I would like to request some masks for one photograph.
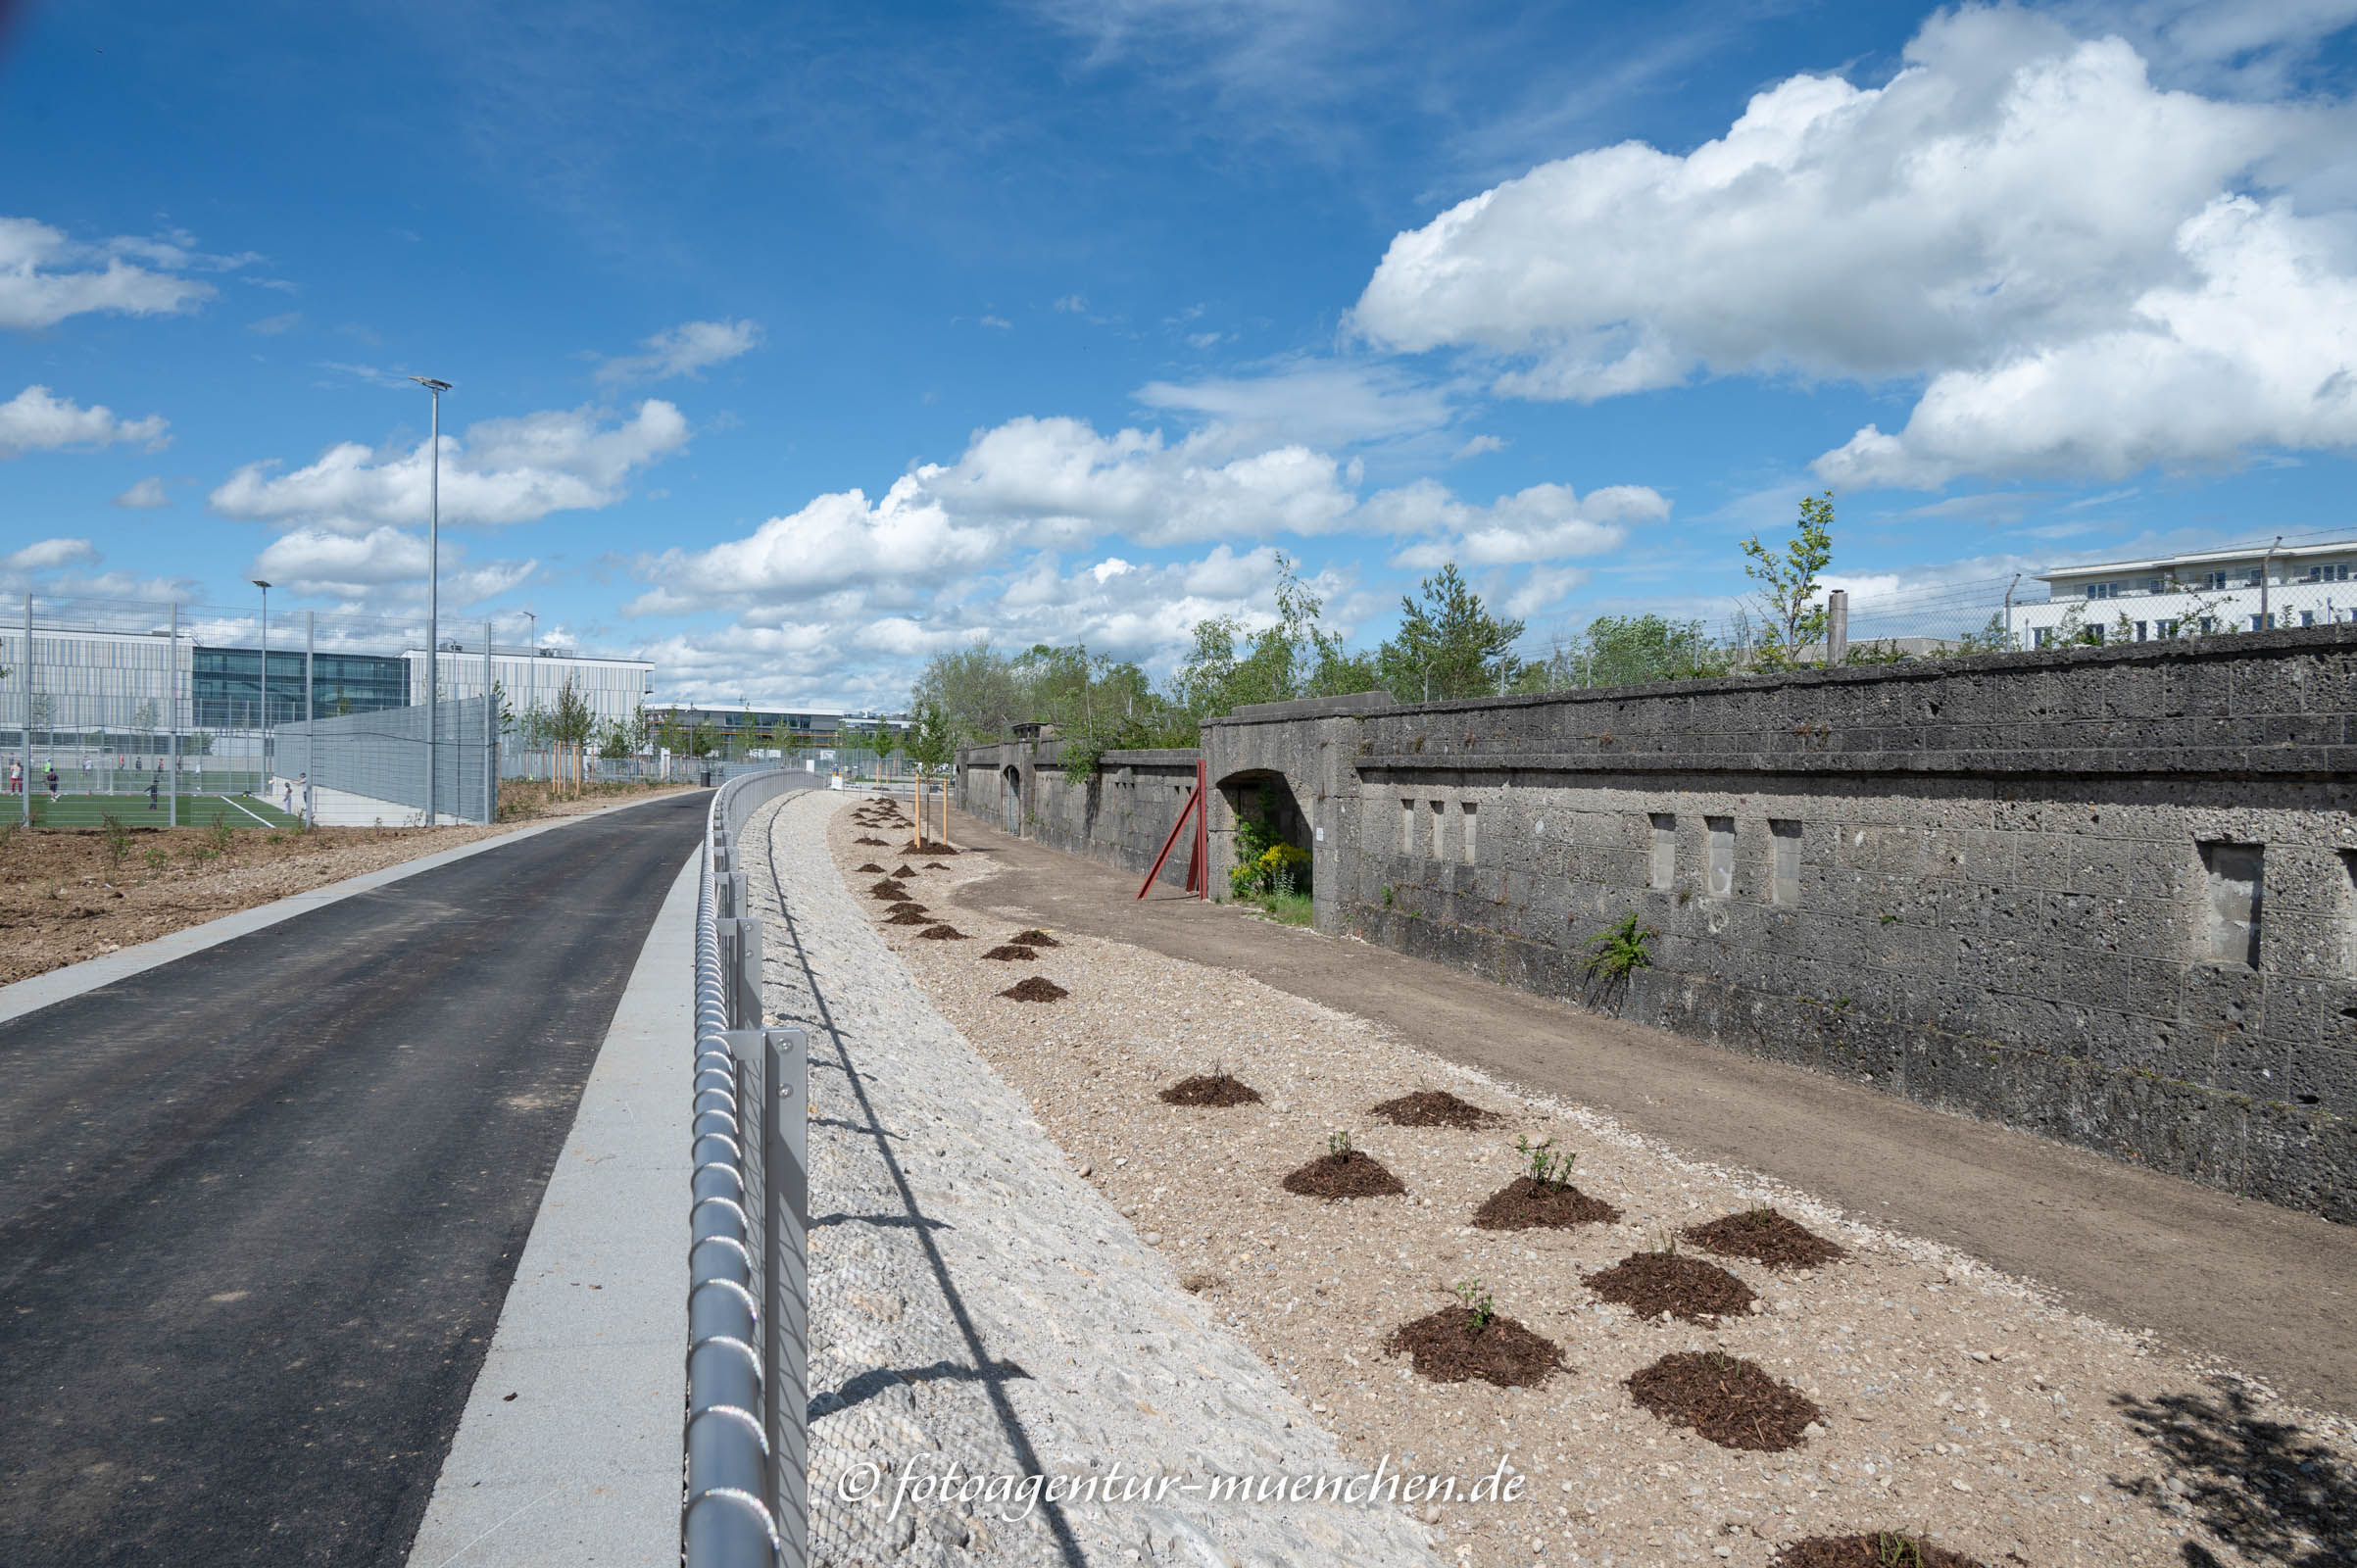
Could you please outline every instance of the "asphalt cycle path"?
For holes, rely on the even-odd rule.
[[[378,887],[0,1025],[0,1551],[7,1565],[403,1564],[486,1350],[544,1189],[635,957],[681,864],[699,844],[710,797],[702,791],[590,818]]]

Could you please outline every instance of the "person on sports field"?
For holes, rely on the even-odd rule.
[[[58,801],[60,784],[59,777],[53,762],[46,771],[45,779],[46,787],[53,804]]]
[[[159,801],[159,782],[156,778],[151,777],[146,790],[148,798],[148,808],[151,811],[158,808]]]

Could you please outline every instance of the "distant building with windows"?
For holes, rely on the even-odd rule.
[[[269,654],[266,715],[261,649],[210,643],[184,628],[175,640],[165,623],[139,632],[47,623],[34,615],[28,660],[23,624],[0,627],[0,732],[20,746],[28,720],[37,744],[81,746],[107,752],[152,754],[164,751],[171,733],[234,736],[306,718],[305,651],[273,644]],[[625,721],[648,701],[655,680],[651,662],[523,646],[496,645],[487,668],[510,710],[519,717],[532,708],[553,709],[560,691],[569,682],[599,721]],[[384,654],[319,648],[311,658],[310,711],[320,718],[413,706],[423,702],[428,655],[422,648]],[[437,661],[443,697],[453,699],[481,696],[487,683],[483,645],[446,640]]]
[[[648,709],[649,725],[659,731],[667,723],[674,731],[692,731],[705,724],[711,725],[722,750],[738,754],[805,749],[830,750],[840,745],[845,730],[867,730],[878,724],[905,733],[911,721],[907,713],[885,713],[870,710],[849,710],[815,707],[787,710],[775,710],[679,704]]]
[[[2078,642],[2136,642],[2222,632],[2293,628],[2357,620],[2357,538],[2324,543],[2239,549],[2059,567],[2039,575],[2049,590],[2045,602],[2016,603],[2011,612],[2012,632],[2021,647],[2034,648]]]

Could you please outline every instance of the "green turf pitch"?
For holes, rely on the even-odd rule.
[[[33,800],[33,825],[40,828],[96,829],[110,813],[127,828],[164,827],[170,818],[170,799],[160,794],[155,808],[150,810],[145,793],[110,795],[63,793],[54,801],[37,788]],[[279,829],[299,825],[299,819],[261,800],[240,795],[180,795],[178,802],[178,821],[181,826],[209,827],[217,820],[225,820],[235,829]],[[0,809],[12,820],[20,820],[21,804],[11,798]]]

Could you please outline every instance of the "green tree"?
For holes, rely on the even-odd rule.
[[[596,722],[595,714],[585,698],[578,691],[572,678],[567,676],[557,695],[556,702],[549,713],[548,726],[551,739],[559,745],[583,746],[591,740]]]
[[[932,777],[954,761],[958,742],[955,729],[946,711],[934,704],[924,703],[916,707],[911,724],[903,741],[903,749],[923,776]]]
[[[1792,668],[1807,645],[1824,643],[1828,635],[1828,610],[1819,600],[1822,573],[1832,561],[1831,531],[1835,514],[1832,492],[1800,499],[1797,531],[1781,552],[1762,544],[1756,534],[1742,544],[1745,574],[1761,585],[1758,595],[1769,637],[1754,661],[1755,667],[1766,669]]]
[[[1547,686],[1551,689],[1617,686],[1722,675],[1729,671],[1732,662],[1727,652],[1711,641],[1701,620],[1674,620],[1648,613],[1632,616],[1598,616],[1578,637],[1557,645],[1547,661]]]
[[[1526,629],[1522,620],[1496,617],[1451,563],[1422,584],[1422,602],[1403,596],[1399,630],[1377,650],[1373,662],[1382,687],[1403,702],[1440,701],[1481,697],[1519,687],[1529,666],[1512,652]]]
[[[1348,654],[1343,637],[1321,624],[1322,602],[1300,581],[1291,560],[1277,556],[1276,620],[1257,632],[1250,632],[1238,617],[1215,617],[1194,625],[1194,647],[1171,682],[1172,736],[1158,744],[1184,746],[1197,744],[1199,722],[1250,705],[1374,690],[1380,682],[1373,657]]]
[[[936,654],[926,663],[911,692],[911,710],[929,702],[941,710],[962,742],[992,743],[1005,738],[1013,723],[1025,720],[1025,691],[1015,672],[1015,660],[992,647],[984,638],[963,649]]]

